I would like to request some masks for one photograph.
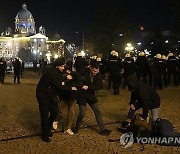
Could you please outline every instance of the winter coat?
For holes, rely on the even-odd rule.
[[[161,107],[160,106],[160,98],[156,91],[151,87],[147,84],[139,80],[135,75],[132,75],[127,78],[127,83],[128,87],[131,92],[131,98],[129,104],[133,104],[135,107],[137,106],[141,108],[142,108],[143,112],[142,116],[145,120],[147,118],[149,110],[150,110]]]
[[[44,73],[39,82],[36,89],[36,96],[45,97],[47,98],[52,97],[57,97],[60,93],[62,96],[64,92],[67,91],[71,91],[71,87],[70,86],[66,86],[64,83],[64,82],[66,78],[67,77],[62,75],[64,74],[62,73],[57,69],[54,67],[49,68],[45,73]]]
[[[84,77],[84,85],[87,85],[88,87],[88,89],[86,90],[81,90],[80,94],[77,100],[77,103],[82,105],[86,105],[86,101],[88,103],[94,103],[98,102],[97,98],[95,94],[95,91],[99,91],[97,90],[101,89],[102,85],[102,75],[99,73],[93,77],[92,75],[91,77],[91,74],[89,70],[86,70],[86,71],[83,77]]]

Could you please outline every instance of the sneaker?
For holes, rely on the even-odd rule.
[[[48,137],[42,137],[42,140],[47,143],[51,142],[51,139]]]
[[[58,126],[58,122],[56,121],[54,121],[52,125],[52,128],[55,130],[57,130]]]
[[[64,132],[67,133],[69,135],[74,135],[74,134],[71,129],[69,129]]]
[[[106,136],[110,135],[110,134],[112,131],[108,129],[106,129],[102,131],[101,130],[100,135],[105,135]]]

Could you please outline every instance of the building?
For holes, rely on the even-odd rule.
[[[36,31],[35,22],[33,17],[31,13],[27,8],[27,4],[23,4],[21,9],[17,14],[15,18],[15,27],[14,34],[11,29],[12,28],[7,28],[7,30],[6,31],[1,33],[0,40],[0,57],[5,57],[3,58],[9,59],[17,57],[21,58],[19,54],[21,52],[26,52],[30,51],[33,56],[34,54],[34,59],[39,60],[37,59],[45,58],[49,60],[54,57],[63,56],[64,52],[64,45],[65,41],[63,39],[55,40],[54,39],[50,40],[49,39],[46,35],[45,27],[40,26],[38,32]],[[55,48],[51,48],[52,44],[56,44]]]

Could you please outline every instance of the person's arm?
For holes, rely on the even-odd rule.
[[[60,76],[56,74],[49,74],[48,76],[49,80],[53,87],[54,87],[59,90],[68,91],[70,91],[76,88],[69,86],[65,85],[64,81],[63,83],[65,77],[63,75],[63,80],[61,80]],[[67,79],[67,76],[66,77]]]
[[[134,105],[137,99],[137,97],[134,91],[131,91],[131,97],[129,103],[129,105],[133,104]]]

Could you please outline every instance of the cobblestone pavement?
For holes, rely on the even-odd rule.
[[[147,145],[134,144],[128,148],[123,148],[119,142],[109,142],[108,139],[113,139],[118,140],[122,134],[117,131],[117,127],[121,124],[119,122],[125,119],[128,109],[128,104],[130,93],[127,89],[121,89],[120,94],[116,96],[112,95],[112,90],[107,90],[105,85],[103,90],[102,90],[97,93],[101,110],[107,128],[112,130],[111,136],[103,136],[99,135],[99,131],[93,114],[89,107],[87,107],[87,113],[78,135],[70,136],[59,131],[55,132],[51,143],[45,143],[40,140],[40,120],[37,102],[35,96],[35,89],[39,78],[38,74],[26,70],[24,77],[21,80],[21,84],[14,84],[12,74],[6,76],[5,83],[0,85],[0,153],[5,154],[40,154],[44,153],[51,154],[56,154],[83,153],[81,154],[89,153],[94,154],[98,153],[102,154],[111,153],[139,153],[139,152],[147,154],[148,153],[180,153],[180,149],[177,147],[171,147],[161,146],[154,144],[145,144]],[[171,87],[171,86],[158,92],[161,97],[161,105],[160,114],[162,118],[166,118],[173,123],[176,130],[180,132],[180,87]]]

